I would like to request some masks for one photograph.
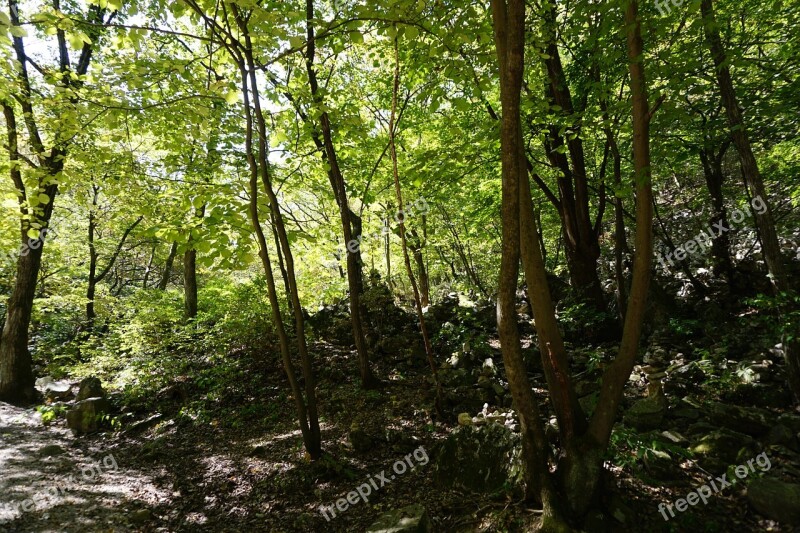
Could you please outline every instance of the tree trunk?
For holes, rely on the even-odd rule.
[[[525,162],[520,109],[520,93],[523,75],[525,32],[525,3],[521,0],[491,0],[495,39],[500,70],[500,81],[502,112],[501,142],[502,172],[502,253],[497,305],[498,329],[506,372],[515,407],[519,416],[523,443],[523,457],[528,495],[541,501],[544,509],[543,529],[561,529],[564,523],[557,508],[557,499],[551,484],[547,458],[548,446],[521,352],[519,332],[517,328],[516,295],[520,256],[520,188],[527,171]]]
[[[28,330],[30,323],[38,275],[41,263],[42,247],[19,255],[17,262],[17,276],[13,291],[8,301],[5,324],[0,339],[0,401],[16,404],[26,404],[35,400],[34,380],[31,357],[28,347]],[[27,247],[28,237],[24,227],[21,232],[21,246]]]
[[[430,303],[430,293],[428,273],[423,254],[424,244],[424,239],[421,240],[415,230],[412,230],[407,233],[408,240],[417,268],[417,275],[419,279],[419,285],[421,301],[423,307],[427,307]]]
[[[196,318],[198,309],[198,296],[196,264],[196,250],[191,248],[184,251],[184,308],[184,317],[188,320]]]
[[[22,110],[31,153],[35,154],[39,164],[37,193],[44,193],[49,199],[41,207],[41,213],[28,213],[25,204],[27,196],[19,165],[21,159],[18,146],[17,128],[13,103],[6,101],[2,102],[8,135],[9,172],[20,202],[20,222],[22,250],[33,241],[26,241],[27,231],[33,221],[41,231],[47,231],[58,191],[58,175],[63,171],[70,140],[65,140],[46,149],[37,121],[32,100],[33,94],[27,68],[30,59],[25,50],[23,38],[16,34],[12,40],[16,62],[14,66],[17,86],[12,90]],[[35,395],[31,358],[28,348],[28,333],[44,243],[42,238],[35,247],[29,246],[26,253],[21,253],[17,262],[17,277],[7,308],[7,316],[0,339],[0,401],[23,403],[30,401]],[[74,69],[68,52],[66,32],[62,29],[55,32],[59,50],[59,66],[58,89],[67,91],[78,88],[82,84],[81,77],[87,73],[94,48],[90,45],[84,45]],[[116,13],[104,20],[105,10],[97,5],[90,7],[88,17],[93,23],[92,28],[86,30],[92,43],[97,41],[105,25]],[[17,0],[9,0],[10,23],[14,26],[20,26],[20,12]],[[74,96],[67,101],[74,105],[79,100]],[[55,130],[53,137],[60,138],[61,131]]]
[[[753,209],[754,218],[761,242],[763,254],[775,293],[782,293],[790,290],[788,279],[775,227],[771,204],[753,151],[736,94],[727,60],[727,55],[722,42],[715,16],[712,0],[701,0],[701,10],[705,35],[714,63],[722,101],[725,108],[733,141],[739,154],[743,176],[753,198],[760,198],[764,209]],[[786,364],[788,381],[797,401],[800,401],[800,332],[796,330],[787,332],[784,344],[784,359]]]
[[[171,246],[169,254],[165,263],[164,271],[158,285],[158,290],[165,291],[168,285],[171,275],[175,258],[177,254],[178,245],[177,242],[173,242]]]
[[[406,216],[399,226],[404,262],[413,293],[416,313],[419,323],[428,362],[431,368],[433,378],[436,389],[436,407],[437,415],[442,416],[442,389],[432,347],[422,306],[422,300],[415,275],[412,268],[410,259],[407,232],[405,226],[407,222]],[[394,40],[394,54],[395,66],[394,73],[392,105],[389,124],[390,147],[395,191],[399,212],[405,212],[399,177],[399,171],[396,146],[397,108],[400,79],[399,47],[397,36]]]
[[[329,176],[339,210],[346,249],[346,260],[352,330],[359,362],[359,369],[362,388],[367,389],[375,388],[378,383],[371,370],[363,323],[361,297],[363,286],[360,249],[361,224],[356,215],[350,209],[347,193],[336,150],[333,143],[329,114],[324,110],[319,118],[323,141],[321,147],[317,136],[318,148],[323,148],[326,161],[330,167]],[[316,104],[323,105],[323,99],[319,91],[316,72],[314,65],[315,50],[314,14],[314,0],[306,0],[307,26],[306,66],[312,96]],[[352,244],[357,242],[359,246]]]
[[[723,45],[715,18],[712,0],[701,0],[701,10],[705,35],[714,63],[722,101],[725,108],[734,144],[739,154],[744,178],[754,199],[760,197],[765,207],[763,211],[753,210],[755,222],[760,236],[764,258],[776,291],[788,291],[787,278],[775,227],[772,209],[752,148],[738,101],[727,61],[727,55]]]
[[[154,262],[157,248],[157,244],[154,244],[151,251],[147,267],[146,267],[142,282],[142,288],[147,290],[147,287]]]
[[[730,228],[724,202],[723,189],[724,176],[722,168],[722,163],[727,146],[727,142],[720,150],[719,154],[714,154],[712,150],[701,149],[700,156],[703,167],[705,180],[711,197],[713,210],[709,222],[709,227],[713,228],[716,223],[722,223],[723,227]],[[724,274],[729,282],[733,282],[734,271],[730,253],[730,245],[728,233],[724,232],[720,235],[717,231],[712,230],[715,235],[712,239],[711,253],[713,260],[713,270],[716,275]]]
[[[91,331],[94,325],[94,321],[96,317],[94,303],[97,279],[97,262],[98,256],[95,243],[96,224],[94,210],[97,205],[99,190],[97,186],[93,184],[93,194],[92,207],[90,208],[88,228],[89,264],[89,274],[88,278],[86,311],[87,323],[87,330]]]

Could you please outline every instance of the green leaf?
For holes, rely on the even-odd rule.
[[[363,44],[364,40],[363,34],[362,33],[357,31],[354,31],[349,34],[351,42],[355,44]]]
[[[305,44],[305,40],[304,37],[300,36],[294,36],[289,38],[289,42],[291,47],[294,48],[301,48]]]
[[[12,26],[9,30],[11,34],[15,37],[17,37],[22,38],[28,36],[27,31],[23,28],[19,26]]]
[[[234,90],[230,90],[232,91],[227,92],[224,97],[228,105],[232,105],[239,101],[239,92]]]

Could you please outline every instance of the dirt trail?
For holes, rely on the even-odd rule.
[[[138,531],[151,519],[148,509],[164,499],[162,491],[156,488],[151,478],[139,471],[126,466],[125,454],[100,440],[87,441],[73,437],[68,430],[57,427],[44,427],[37,411],[10,406],[0,402],[0,532],[63,532]]]

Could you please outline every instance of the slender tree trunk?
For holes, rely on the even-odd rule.
[[[712,0],[701,0],[701,10],[706,39],[714,62],[719,89],[730,127],[733,141],[739,154],[743,175],[753,197],[760,197],[765,205],[763,212],[754,210],[754,216],[761,240],[763,253],[773,284],[778,291],[788,291],[787,278],[778,240],[771,205],[753,151],[736,94],[727,60],[727,55],[722,42],[715,17]]]
[[[297,328],[298,343],[306,388],[301,387],[292,360],[290,343],[283,320],[266,239],[260,223],[258,209],[258,181],[260,176],[270,199],[271,209],[280,237],[282,247],[286,245],[285,233],[280,236],[282,219],[268,175],[267,160],[266,130],[260,111],[259,94],[253,66],[251,42],[247,26],[234,4],[233,9],[237,23],[245,38],[245,50],[228,49],[233,58],[238,63],[241,77],[246,123],[246,150],[250,173],[250,216],[258,242],[259,252],[267,282],[268,295],[275,327],[278,334],[283,365],[294,399],[303,440],[307,453],[312,460],[318,459],[322,452],[315,393],[315,382],[308,353],[303,351],[304,329]],[[293,264],[289,254],[286,258],[287,264],[287,276],[292,276]],[[297,304],[294,308],[295,318],[300,313],[302,321],[302,311]],[[258,148],[254,148],[254,136],[258,133]],[[291,293],[294,287],[290,282],[290,299],[297,296]],[[253,102],[251,109],[251,90]]]
[[[164,270],[158,285],[158,290],[165,291],[168,285],[171,275],[174,263],[174,260],[177,254],[178,245],[177,242],[173,242],[171,246],[170,251],[166,260]]]
[[[154,244],[151,251],[147,267],[146,267],[142,282],[142,288],[147,290],[148,283],[155,259],[156,252],[157,248],[157,244]]]
[[[293,256],[278,199],[273,188],[271,171],[268,158],[268,137],[265,118],[262,110],[251,38],[248,27],[237,6],[234,3],[231,7],[235,15],[237,24],[244,37],[242,74],[248,76],[250,90],[252,94],[252,116],[249,106],[249,94],[246,104],[251,126],[254,118],[258,140],[257,161],[256,168],[260,175],[263,187],[268,196],[270,208],[272,212],[285,262],[295,324],[295,336],[304,382],[304,391],[308,431],[303,437],[309,457],[314,460],[320,457],[322,451],[316,394],[316,378],[313,371],[313,359],[308,350],[305,333],[303,310],[300,300]]]
[[[597,269],[600,252],[598,229],[602,214],[602,209],[597,220],[593,225],[589,208],[589,192],[584,149],[581,134],[581,125],[579,120],[568,137],[566,144],[569,160],[566,155],[556,152],[564,143],[559,129],[554,124],[549,131],[553,148],[549,152],[564,174],[559,180],[561,216],[565,229],[567,260],[573,288],[582,300],[599,310],[605,310],[604,296]],[[573,116],[576,111],[561,60],[557,42],[557,22],[554,4],[546,4],[544,8],[544,31],[547,41],[544,57],[549,83],[547,93],[554,105],[560,106],[565,116]]]
[[[430,366],[436,389],[436,410],[438,415],[442,416],[442,389],[427,326],[422,307],[422,301],[416,278],[412,269],[409,251],[407,232],[405,226],[406,222],[405,217],[399,226],[404,262],[413,293],[415,306],[428,362]],[[389,124],[390,150],[393,172],[395,192],[399,212],[405,212],[403,199],[399,176],[399,171],[396,146],[397,112],[398,97],[400,81],[400,66],[398,38],[394,38],[394,53],[395,67],[394,71],[392,105]]]
[[[93,194],[92,207],[90,208],[88,230],[89,260],[89,274],[88,278],[86,311],[87,323],[87,330],[92,331],[96,315],[94,305],[94,300],[96,291],[97,275],[97,264],[98,256],[95,244],[95,239],[96,225],[94,209],[97,207],[97,203],[99,190],[96,185],[93,185]]]
[[[185,251],[183,263],[184,269],[184,317],[188,320],[196,318],[198,310],[198,289],[197,282],[196,259],[197,252],[193,247]]]
[[[714,63],[722,101],[725,108],[733,142],[739,154],[743,176],[753,198],[760,198],[764,209],[753,209],[755,223],[758,230],[764,257],[773,287],[776,293],[789,292],[790,286],[777,235],[772,208],[750,141],[735,90],[727,60],[727,54],[720,36],[718,24],[716,23],[712,0],[701,0],[701,10],[705,35]],[[800,403],[800,332],[796,325],[794,331],[788,331],[784,341],[784,355],[789,385],[796,399]]]
[[[270,227],[276,249],[276,254],[278,261],[278,265],[280,269],[286,295],[287,295],[287,301],[289,313],[293,315],[293,310],[291,300],[288,296],[290,293],[290,288],[288,282],[288,272],[287,272],[280,246],[280,241],[278,235],[274,218],[274,214],[270,213],[271,224]],[[340,274],[341,272],[341,266],[340,268]]]
[[[714,154],[712,150],[701,149],[700,156],[703,167],[705,180],[711,197],[713,210],[709,222],[711,227],[720,222],[726,229],[730,227],[724,202],[723,187],[724,178],[722,163],[727,147],[727,142],[720,150],[719,154]],[[720,234],[714,230],[715,235],[712,239],[711,252],[714,264],[713,269],[716,275],[724,274],[727,279],[732,283],[734,274],[733,266],[730,254],[730,245],[728,233],[724,232]]]
[[[645,77],[643,46],[637,0],[630,0],[625,12],[632,99],[634,164],[636,197],[636,229],[633,276],[622,339],[618,354],[603,376],[600,397],[591,419],[588,434],[589,438],[604,450],[607,446],[625,386],[636,361],[648,291],[650,283],[653,247],[653,209],[649,130],[650,114]]]
[[[407,232],[407,239],[410,246],[415,263],[417,267],[417,275],[419,279],[419,285],[421,301],[423,307],[427,307],[430,303],[430,294],[428,274],[423,254],[424,244],[424,239],[420,239],[416,231],[412,230]]]
[[[323,141],[323,147],[327,162],[330,167],[329,176],[339,208],[344,240],[347,248],[346,259],[352,329],[359,362],[359,369],[362,388],[367,389],[375,388],[378,383],[371,370],[363,323],[361,297],[363,287],[360,248],[352,245],[361,234],[360,221],[350,209],[344,179],[333,142],[329,114],[324,110],[319,118]],[[314,61],[316,46],[314,27],[314,0],[306,0],[307,32],[306,64],[310,87],[315,103],[323,105],[323,99],[319,91]],[[357,229],[355,236],[352,229]]]
[[[498,284],[498,329],[506,371],[515,407],[519,416],[522,434],[526,484],[529,496],[540,500],[544,508],[543,529],[561,530],[563,522],[557,507],[557,499],[550,481],[547,455],[548,445],[521,352],[519,333],[517,327],[516,294],[520,257],[520,192],[527,169],[525,162],[521,120],[520,96],[523,74],[525,38],[525,3],[521,0],[491,0],[495,40],[499,65],[502,112],[501,142],[502,170],[502,250],[500,278]]]

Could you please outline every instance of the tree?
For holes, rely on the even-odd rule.
[[[79,50],[77,62],[69,54],[67,31],[56,24],[64,17],[58,0],[53,3],[54,16],[45,18],[46,25],[55,28],[57,59],[53,76],[43,76],[43,88],[53,93],[45,98],[35,86],[28,67],[39,68],[26,52],[24,37],[26,33],[21,24],[20,9],[16,0],[10,0],[8,19],[11,25],[9,30],[13,37],[14,63],[11,71],[4,72],[6,79],[12,83],[0,93],[8,136],[9,158],[12,162],[10,176],[18,195],[20,216],[19,229],[20,242],[24,245],[29,238],[36,238],[49,224],[72,141],[83,126],[78,105],[79,97],[95,48],[104,28],[118,14],[96,5],[90,6],[76,24],[70,24],[70,44]],[[28,344],[28,332],[44,246],[42,240],[42,245],[19,257],[17,263],[17,277],[7,308],[7,316],[0,339],[0,400],[12,403],[23,403],[32,400],[34,395],[34,381]],[[21,154],[16,116],[21,111],[27,133],[28,153],[34,154],[35,162]],[[42,119],[43,105],[54,105],[49,111],[59,114],[59,120],[53,122]],[[33,185],[27,185],[24,174],[30,174]],[[54,104],[48,101],[52,96]]]
[[[608,444],[625,385],[634,365],[638,349],[651,270],[653,212],[649,147],[649,124],[653,112],[649,108],[645,81],[640,20],[637,1],[628,2],[625,14],[631,81],[635,183],[637,194],[636,238],[633,277],[621,344],[617,356],[604,373],[598,405],[588,419],[577,403],[564,348],[556,323],[541,252],[537,242],[527,184],[527,169],[521,123],[520,98],[524,64],[525,8],[522,2],[495,0],[492,5],[498,61],[500,68],[502,113],[503,221],[503,252],[498,298],[498,327],[508,379],[520,421],[529,495],[544,506],[543,530],[566,530],[568,521],[578,526],[600,492],[603,456]],[[555,474],[550,475],[548,445],[537,404],[533,397],[522,357],[516,322],[515,296],[520,257],[523,263],[534,308],[535,323],[542,355],[542,364],[558,422],[561,452]]]

